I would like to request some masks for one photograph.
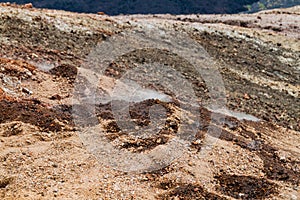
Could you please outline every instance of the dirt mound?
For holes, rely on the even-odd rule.
[[[53,68],[53,69],[50,70],[50,73],[54,74],[54,75],[66,78],[72,83],[75,81],[78,71],[77,68],[71,65],[68,65],[64,64]]]

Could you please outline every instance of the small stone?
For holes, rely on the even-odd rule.
[[[244,193],[240,193],[238,194],[240,198],[244,197],[246,195]]]
[[[285,156],[281,156],[279,157],[280,161],[285,162],[286,161],[286,157]]]
[[[40,57],[37,55],[38,54],[32,53],[32,56],[36,58]]]
[[[244,95],[244,99],[249,100],[250,98],[250,97],[246,92]]]
[[[146,177],[142,177],[138,180],[143,181],[148,181],[150,179]]]
[[[61,100],[62,98],[60,95],[56,94],[52,96],[48,99],[53,100]]]
[[[30,140],[26,140],[27,145],[28,144],[32,144],[32,142]]]
[[[198,139],[198,140],[192,142],[192,144],[197,145],[201,144],[201,140]]]
[[[156,142],[156,143],[160,144],[162,141],[161,137],[160,139],[159,137]]]
[[[28,3],[26,4],[22,7],[29,9],[29,8],[33,8],[33,4],[32,3]]]
[[[27,94],[32,95],[33,93],[33,92],[26,88],[22,88],[22,92],[26,93]]]

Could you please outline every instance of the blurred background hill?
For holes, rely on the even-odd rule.
[[[283,8],[291,7],[296,5],[300,5],[300,0],[261,0],[259,1],[254,3],[250,5],[246,5],[248,12],[255,12],[268,9]]]
[[[204,0],[132,0],[104,0],[100,1],[86,0],[15,0],[10,3],[14,2],[18,4],[31,3],[36,7],[41,8],[45,8],[65,10],[76,12],[95,13],[100,11],[110,15],[127,14],[163,14],[167,13],[174,14],[191,14],[195,13],[208,14],[223,14],[225,13],[230,14],[244,12],[255,12],[261,10],[272,8],[281,8],[288,7],[300,4],[300,0],[259,0],[261,1],[253,0],[212,0],[208,1]],[[0,0],[0,2],[7,2],[7,0]]]

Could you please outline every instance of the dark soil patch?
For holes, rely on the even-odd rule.
[[[166,103],[158,100],[153,99],[149,99],[142,102],[131,104],[129,110],[131,118],[131,119],[136,120],[136,123],[140,126],[145,126],[149,125],[150,121],[150,113],[149,113],[151,106],[157,105],[161,105],[166,111],[165,111],[167,116],[165,117],[171,116],[173,112],[171,108],[170,107],[170,103]],[[175,124],[173,127],[174,129],[178,129],[178,128]],[[161,117],[159,116],[152,116],[156,118]],[[151,114],[156,114],[157,112],[153,113]]]
[[[96,116],[99,117],[104,120],[113,120],[114,118],[111,107],[111,101],[110,103],[104,104],[99,104],[95,106],[95,108]]]
[[[165,200],[167,200],[175,198],[182,200],[201,199],[221,200],[227,199],[216,194],[208,192],[201,186],[196,184],[175,184],[170,181],[171,182],[161,182],[158,187],[158,188],[169,191],[157,197],[160,199]]]
[[[2,100],[0,103],[0,123],[12,122],[13,121],[20,121],[34,125],[41,128],[44,131],[61,131],[63,128],[63,123],[68,123],[66,124],[72,125],[72,119],[69,113],[61,112],[47,107],[41,104],[31,100],[16,101],[12,101]]]
[[[113,121],[111,122],[110,122],[106,125],[105,126],[106,131],[109,133],[117,133],[121,131],[121,130],[118,126],[117,122]]]
[[[3,188],[7,187],[12,181],[14,179],[10,178],[4,178],[0,179],[0,189]]]
[[[169,165],[169,166],[164,167],[160,169],[149,172],[145,172],[144,175],[146,175],[147,179],[151,180],[152,181],[158,181],[160,177],[161,177],[169,173],[175,169],[173,168]]]
[[[269,179],[274,180],[289,182],[298,185],[300,184],[300,173],[295,170],[300,163],[296,161],[288,160],[284,160],[280,159],[276,153],[277,149],[271,146],[260,139],[260,133],[251,133],[247,131],[242,128],[240,134],[251,138],[253,140],[250,142],[245,140],[243,136],[237,136],[223,129],[221,135],[215,134],[217,135],[211,135],[226,141],[232,142],[242,148],[247,149],[255,153],[262,159],[264,163],[264,167],[263,171]],[[256,126],[260,126],[258,123]]]
[[[116,140],[117,139],[119,140],[118,145],[115,147],[121,149],[126,149],[132,152],[139,153],[151,150],[160,145],[167,143],[169,139],[169,137],[168,137],[170,134],[153,133],[150,137],[142,139],[139,138],[128,134],[120,129],[118,125],[115,121],[112,121],[105,126],[106,131],[106,137],[112,142]],[[125,120],[124,123],[126,123]]]
[[[167,143],[170,137],[172,137],[178,130],[180,121],[176,117],[172,117],[174,111],[171,107],[171,103],[162,102],[158,100],[153,99],[149,99],[138,103],[131,103],[129,108],[130,118],[123,121],[115,121],[112,111],[111,104],[99,105],[96,108],[96,115],[103,120],[108,120],[108,123],[104,127],[106,131],[106,135],[109,140],[112,141],[118,139],[122,140],[127,139],[121,143],[117,148],[124,148],[134,152],[142,152],[153,149],[159,145],[162,145]],[[150,119],[150,115],[149,111],[150,107],[156,105],[156,104],[162,106],[166,113],[165,120],[165,127],[160,130],[155,134],[155,131],[151,132],[149,138],[141,138],[137,135],[131,135],[124,130],[119,125],[121,124],[129,130],[142,128],[147,126],[151,123]],[[153,116],[157,118],[161,118],[163,116]],[[133,124],[136,127],[132,127]]]
[[[279,189],[277,185],[265,179],[255,178],[257,177],[246,176],[230,175],[222,174],[224,175],[219,175],[215,177],[218,179],[220,185],[218,189],[223,193],[232,197],[239,199],[264,199],[270,196],[278,193],[277,189]]]
[[[54,75],[68,79],[71,83],[74,83],[75,80],[78,72],[78,70],[75,66],[64,64],[57,66],[50,70],[50,73],[54,74]]]
[[[139,153],[151,150],[155,148],[160,145],[166,144],[168,142],[169,138],[163,135],[159,135],[161,136],[155,136],[150,138],[144,139],[135,139],[130,141],[124,142],[122,144],[120,148],[122,149],[123,148],[135,153]]]
[[[264,162],[264,172],[269,179],[283,181],[290,182],[294,184],[299,185],[300,183],[300,172],[296,170],[296,166],[300,166],[300,162],[289,160],[284,160],[280,159],[276,153],[277,149],[273,147],[266,144],[264,144],[258,154],[260,157]]]

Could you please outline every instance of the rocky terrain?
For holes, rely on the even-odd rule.
[[[296,200],[300,198],[300,98],[300,7],[266,11],[253,14],[231,15],[135,15],[110,17],[106,15],[82,14],[61,11],[37,9],[27,5],[0,4],[0,199],[215,199],[287,199]],[[128,169],[126,164],[136,157],[121,157],[113,152],[150,157],[150,165],[141,158],[141,164]],[[96,64],[89,68],[92,59],[108,65],[101,71]],[[216,102],[223,104],[222,110],[209,106]],[[141,88],[131,86],[127,79],[134,80]],[[92,101],[89,96],[101,97],[99,101]],[[106,148],[102,141],[111,144],[112,150]],[[146,126],[153,127],[152,132],[143,131]],[[149,66],[154,63],[158,66],[153,72]],[[158,126],[152,119],[165,122]],[[202,53],[194,59],[194,51]],[[128,108],[129,113],[124,113],[122,108]],[[165,87],[172,80],[173,86]],[[161,115],[161,109],[165,111],[165,115]],[[116,109],[125,102],[124,107]]]

